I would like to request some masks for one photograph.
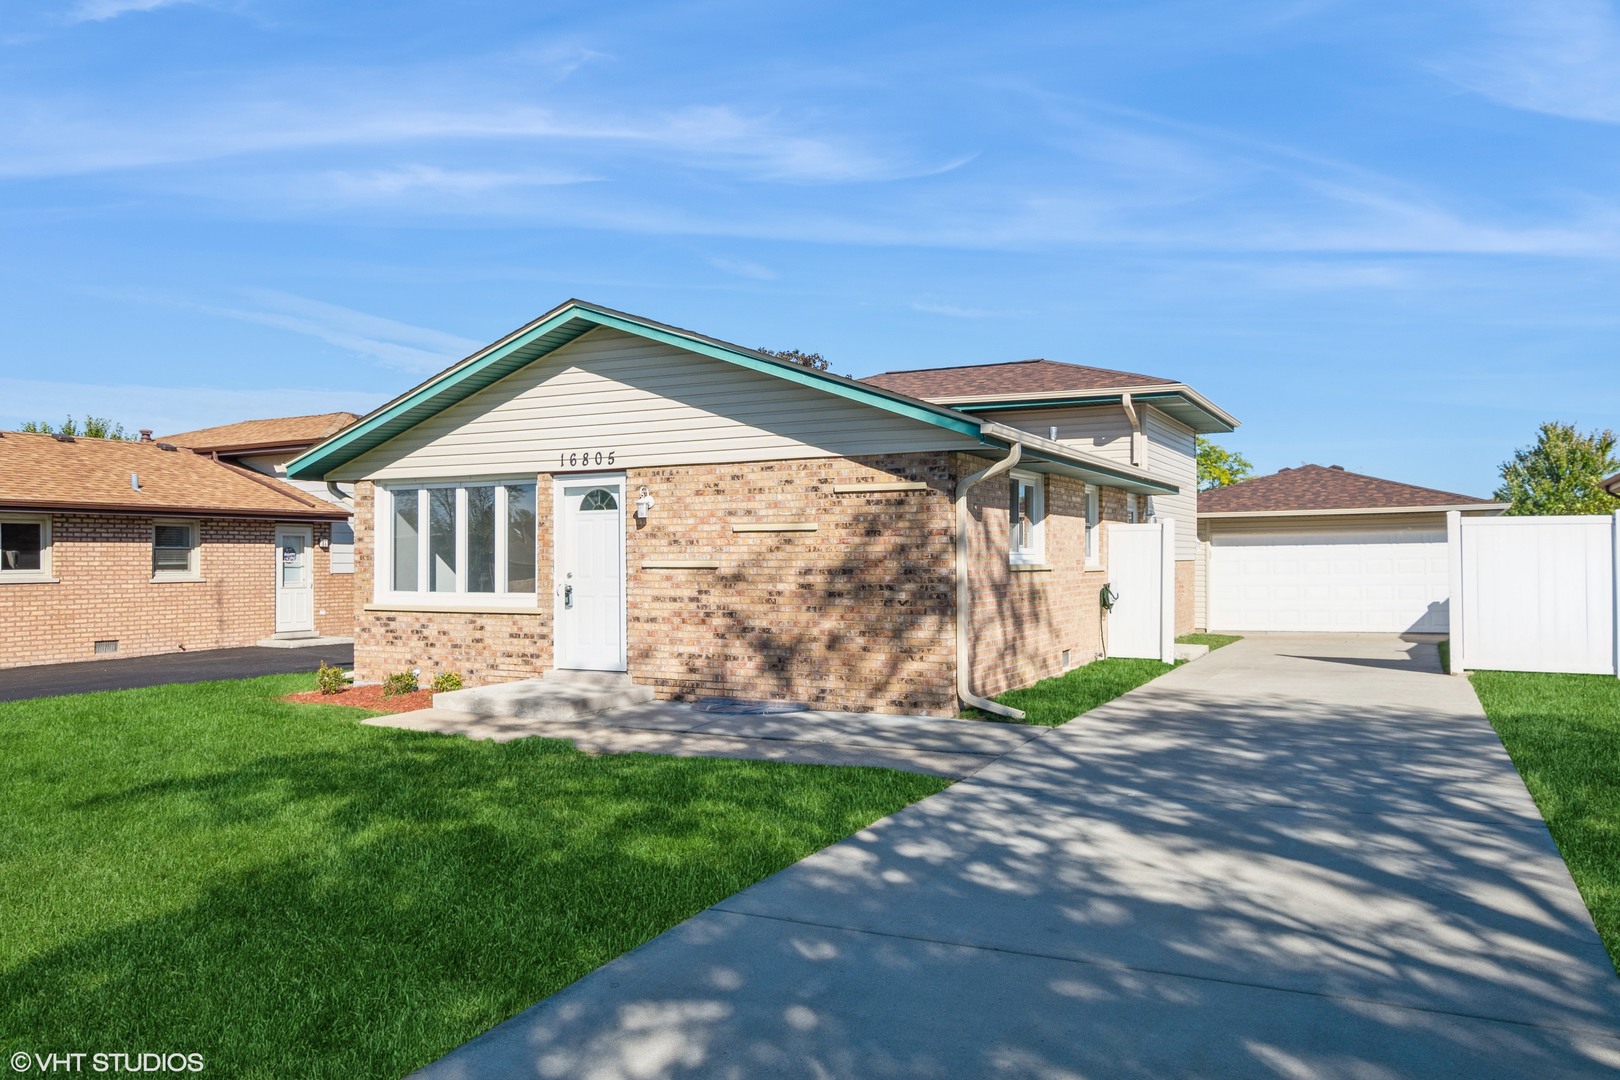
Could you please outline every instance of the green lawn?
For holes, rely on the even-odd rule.
[[[946,784],[935,778],[883,770],[644,756],[591,757],[555,741],[486,742],[360,726],[358,710],[276,702],[279,695],[313,687],[312,676],[281,677],[0,704],[5,771],[0,807],[0,1052],[153,1051],[203,1054],[208,1076],[398,1078],[684,918]]]
[[[1024,723],[1045,726],[1056,726],[1119,696],[1171,670],[1175,665],[1147,659],[1108,658],[1075,668],[1062,675],[1043,680],[1031,686],[996,695],[992,700],[1026,712]],[[966,717],[1004,721],[1006,718],[969,709],[960,714]]]
[[[1620,681],[1610,676],[1497,672],[1485,671],[1469,675],[1488,716],[1529,788],[1582,894],[1616,967],[1620,972]]]
[[[1218,649],[1243,639],[1240,635],[1201,633],[1193,633],[1177,637],[1176,642],[1180,644],[1200,644],[1208,646],[1211,651]]]

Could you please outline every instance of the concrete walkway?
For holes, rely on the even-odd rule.
[[[0,702],[86,692],[131,689],[170,684],[247,678],[265,675],[316,671],[321,662],[345,668],[353,666],[353,639],[333,638],[318,647],[303,649],[252,647],[170,653],[141,657],[114,658],[4,669],[0,671]]]
[[[1434,647],[1384,638],[1261,637],[1230,646],[1015,750],[964,781],[720,903],[420,1071],[422,1077],[1060,1077],[1512,1078],[1597,1077],[1620,1070],[1620,986],[1565,867],[1466,681],[1439,674]]]
[[[705,712],[686,704],[656,700],[576,720],[548,720],[484,717],[437,709],[370,718],[367,724],[505,741],[534,736],[571,740],[580,750],[595,753],[645,752],[681,756],[708,756],[814,764],[878,766],[955,778],[969,777],[1004,754],[1038,737],[1045,730],[1026,726],[944,718],[811,711],[755,715],[733,715]]]

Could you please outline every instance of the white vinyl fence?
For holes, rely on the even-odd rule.
[[[1620,515],[1541,517],[1469,517],[1448,513],[1451,663],[1454,671],[1495,670],[1620,674],[1617,585],[1620,581]]]
[[[1110,585],[1117,597],[1113,609],[1106,615],[1105,636],[1107,656],[1159,659],[1167,663],[1174,661],[1175,519],[1166,519],[1156,523],[1129,524],[1114,522],[1108,525],[1108,566]]]

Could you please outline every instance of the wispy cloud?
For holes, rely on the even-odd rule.
[[[161,8],[198,2],[198,0],[81,0],[68,14],[69,20],[75,22],[104,21],[127,14],[152,11]]]
[[[760,263],[745,259],[711,255],[705,257],[705,261],[711,266],[726,273],[755,280],[775,280],[780,276],[776,271]]]
[[[1006,317],[1017,313],[960,306],[952,304],[915,301],[910,305],[913,310],[925,313],[965,319],[978,319]]]
[[[1481,6],[1489,27],[1483,41],[1451,54],[1436,64],[1437,70],[1456,83],[1512,107],[1588,121],[1620,123],[1620,15],[1608,0],[1484,0]]]
[[[263,325],[318,339],[374,362],[418,374],[435,372],[476,350],[481,342],[328,303],[271,290],[244,290],[253,307],[194,305],[196,309],[236,320]]]
[[[362,171],[336,170],[323,173],[311,180],[323,197],[342,196],[357,199],[393,198],[426,194],[437,194],[461,197],[479,196],[502,190],[583,183],[600,178],[589,174],[548,169],[512,170],[484,170],[449,168],[423,164],[412,164]]]

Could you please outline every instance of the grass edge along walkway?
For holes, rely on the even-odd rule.
[[[1475,671],[1468,676],[1489,719],[1533,797],[1584,900],[1614,965],[1620,974],[1620,679],[1602,675]]]
[[[0,805],[0,1059],[14,1052],[153,1051],[201,1054],[208,1076],[397,1079],[723,898],[949,784],[937,778],[888,770],[636,754],[593,757],[555,740],[523,739],[504,744],[361,725],[362,710],[279,702],[280,695],[314,686],[308,674],[0,703],[8,766]]]

